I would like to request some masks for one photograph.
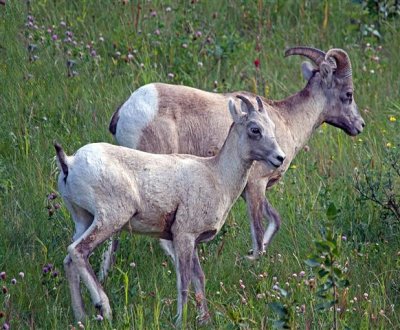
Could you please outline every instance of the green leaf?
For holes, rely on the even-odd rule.
[[[321,303],[316,306],[316,310],[319,311],[327,310],[335,304],[335,301],[330,301],[322,303]]]
[[[278,314],[280,318],[287,318],[288,316],[288,309],[281,303],[277,302],[273,302],[269,304],[270,308],[276,313]]]
[[[327,209],[326,214],[329,220],[334,220],[340,212],[340,210],[338,210],[333,202],[331,202]]]
[[[314,259],[308,259],[304,261],[307,266],[308,264],[308,266],[313,268],[319,266],[320,266],[320,262],[318,260]]]
[[[284,289],[279,287],[279,290],[282,296],[284,297],[288,297],[290,294]]]
[[[329,271],[328,271],[324,269],[320,269],[318,272],[318,274],[320,278],[324,278],[325,276],[329,274]]]
[[[286,321],[280,320],[276,320],[275,322],[274,320],[273,326],[274,328],[279,329],[290,329],[290,328]]]

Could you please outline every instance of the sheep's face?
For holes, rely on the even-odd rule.
[[[249,100],[241,96],[242,102],[242,111],[237,111],[232,100],[229,103],[230,110],[240,136],[239,143],[243,153],[243,157],[251,161],[255,160],[265,162],[271,169],[275,169],[280,166],[281,166],[286,156],[281,149],[276,140],[275,133],[275,125],[263,107],[261,100],[257,98],[259,109],[257,110],[253,107]]]
[[[365,125],[365,123],[359,112],[354,99],[354,91],[351,73],[346,77],[337,76],[336,72],[329,63],[323,62],[318,71],[314,70],[315,78],[311,73],[310,81],[313,89],[322,89],[322,93],[325,100],[325,107],[323,115],[323,121],[341,129],[349,135],[354,136],[362,132]],[[303,64],[303,73],[307,78],[308,66]]]
[[[351,78],[342,79],[333,77],[332,87],[324,86],[323,87],[327,100],[327,105],[325,113],[325,122],[343,130],[349,135],[354,136],[362,132],[365,125],[364,121],[359,112],[357,105],[354,100],[354,93]]]

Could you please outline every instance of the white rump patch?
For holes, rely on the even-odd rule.
[[[126,102],[122,105],[119,111],[119,117],[115,137],[119,145],[135,149],[139,142],[144,128],[148,126],[149,123],[153,121],[158,111],[158,93],[154,84],[150,84],[143,86],[133,92]]]

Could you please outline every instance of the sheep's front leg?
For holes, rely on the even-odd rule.
[[[176,324],[180,325],[182,321],[183,310],[187,303],[189,286],[190,285],[192,270],[193,256],[195,244],[195,239],[193,236],[186,234],[180,234],[173,238],[173,245],[175,253],[175,258],[174,258],[177,277],[178,302],[176,320]]]
[[[195,294],[196,304],[199,311],[199,315],[198,322],[201,324],[206,324],[210,319],[210,315],[208,310],[207,301],[205,295],[205,277],[199,260],[197,248],[194,250],[193,259],[192,272],[192,279],[193,285],[195,289]]]

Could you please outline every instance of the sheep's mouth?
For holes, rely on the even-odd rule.
[[[282,164],[283,163],[278,161],[274,162],[273,161],[268,159],[267,162],[267,164],[271,165],[272,167],[277,168],[281,166]]]

